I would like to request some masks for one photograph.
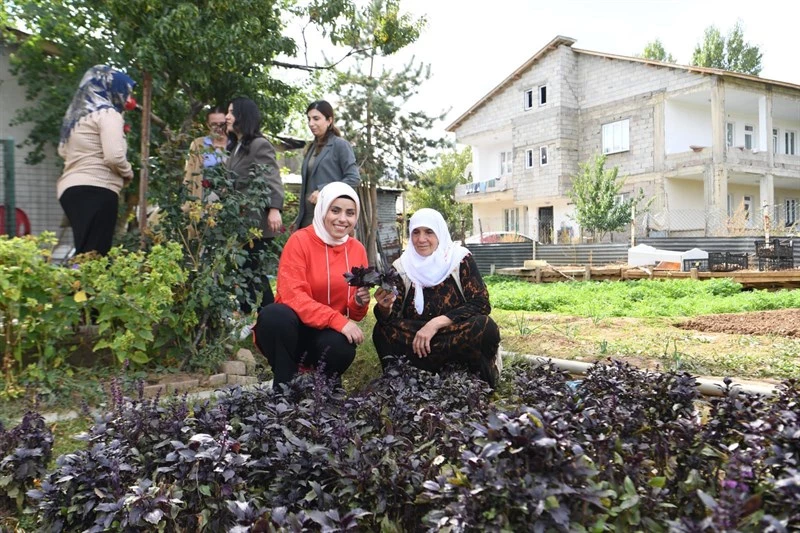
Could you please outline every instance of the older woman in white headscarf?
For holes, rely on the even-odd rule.
[[[444,219],[438,211],[426,208],[418,211],[411,217],[409,227],[411,245],[394,264],[403,281],[396,294],[380,289],[375,292],[376,301],[375,312],[377,323],[373,331],[373,341],[384,368],[391,358],[406,358],[413,366],[436,372],[449,363],[463,366],[479,374],[493,388],[498,378],[497,354],[500,338],[498,325],[488,316],[491,311],[488,292],[469,250],[453,242]]]
[[[256,345],[269,361],[274,373],[274,387],[291,380],[298,371],[299,366],[314,366],[320,363],[328,375],[342,375],[354,360],[357,345],[364,341],[364,334],[356,323],[366,315],[370,299],[369,288],[351,288],[343,275],[355,266],[366,267],[368,263],[364,245],[350,236],[358,219],[360,206],[357,194],[350,186],[340,182],[332,182],[320,191],[312,225],[294,232],[284,246],[278,267],[276,301],[261,310],[254,330]]]

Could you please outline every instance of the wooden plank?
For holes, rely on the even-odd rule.
[[[741,284],[746,288],[800,288],[800,270],[780,271],[693,272],[686,272],[663,270],[651,270],[639,267],[601,266],[596,267],[570,268],[555,268],[551,266],[547,268],[538,267],[534,269],[516,268],[499,269],[498,273],[516,277],[538,283],[550,283],[568,280],[577,281],[581,279],[602,280],[674,279],[696,279],[701,281],[710,279],[729,278]]]

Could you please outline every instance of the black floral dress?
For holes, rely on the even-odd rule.
[[[452,275],[436,286],[423,289],[424,297],[424,309],[421,315],[417,313],[413,303],[414,289],[407,290],[403,282],[397,287],[399,294],[387,316],[375,305],[377,323],[373,331],[373,340],[382,364],[385,368],[389,357],[405,358],[415,367],[434,372],[451,363],[466,367],[480,375],[494,387],[496,376],[492,371],[500,340],[499,327],[489,316],[491,309],[488,292],[473,258],[470,254],[460,262],[459,271],[463,296]],[[431,340],[431,353],[422,359],[413,353],[413,340],[417,332],[430,320],[443,314],[453,321],[451,325],[441,328]]]

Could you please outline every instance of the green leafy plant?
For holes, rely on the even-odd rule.
[[[54,234],[46,232],[36,237],[31,236],[11,239],[0,235],[0,346],[3,356],[3,372],[4,388],[0,395],[6,398],[18,396],[23,391],[18,385],[20,377],[32,373],[40,375],[48,369],[59,366],[64,362],[65,353],[61,347],[67,338],[71,336],[80,318],[77,305],[72,298],[73,288],[77,280],[77,272],[51,264],[49,260],[50,250],[56,241]]]
[[[188,188],[183,185],[183,163],[185,156],[182,137],[177,136],[162,144],[154,161],[152,200],[160,206],[159,221],[148,237],[153,243],[173,241],[180,244],[181,256],[178,261],[188,273],[178,290],[170,312],[165,317],[165,326],[156,340],[156,345],[165,348],[185,365],[215,364],[217,357],[204,357],[222,353],[221,345],[226,342],[235,324],[240,304],[245,301],[254,309],[257,302],[251,301],[247,287],[255,287],[255,294],[260,295],[264,283],[268,283],[268,272],[275,267],[277,246],[259,253],[258,268],[246,267],[247,250],[261,235],[261,230],[250,226],[250,218],[241,215],[252,210],[263,210],[269,206],[269,187],[258,175],[270,169],[259,167],[252,168],[249,190],[234,191],[231,175],[220,165],[205,169],[202,177],[203,188],[201,198],[190,197]]]
[[[99,341],[94,345],[95,350],[109,348],[119,363],[128,360],[142,365],[150,360],[148,353],[154,340],[153,328],[168,315],[174,302],[174,288],[187,280],[187,273],[181,266],[182,252],[177,242],[153,246],[149,252],[126,252],[120,247],[113,248],[107,257],[96,258],[79,264],[80,280],[80,300],[85,300],[85,310],[90,318],[96,312],[94,319],[98,327]]]

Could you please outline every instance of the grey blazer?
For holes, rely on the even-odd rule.
[[[330,135],[325,145],[317,156],[309,173],[308,165],[313,148],[307,152],[304,158],[301,170],[302,181],[299,202],[300,206],[298,216],[295,222],[297,228],[305,216],[306,198],[315,190],[321,190],[325,185],[337,181],[341,181],[356,189],[360,183],[360,176],[352,146],[344,139],[334,135]]]
[[[233,150],[227,161],[227,169],[231,172],[235,190],[246,192],[251,180],[250,171],[254,164],[267,165],[266,173],[257,175],[255,179],[262,179],[266,181],[269,187],[269,205],[258,211],[254,211],[248,214],[254,226],[261,228],[264,237],[269,238],[276,236],[273,232],[269,231],[267,224],[267,215],[269,207],[283,210],[284,190],[275,154],[275,149],[269,141],[262,137],[257,137],[251,141],[247,154],[242,148]]]

